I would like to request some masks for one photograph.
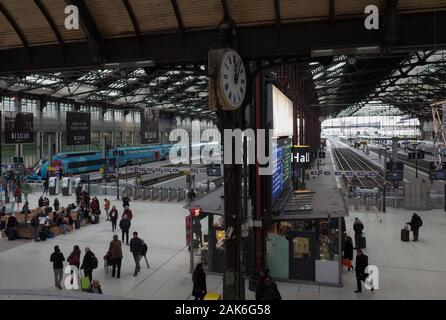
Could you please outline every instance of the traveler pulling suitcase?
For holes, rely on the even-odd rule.
[[[408,226],[406,223],[405,226],[402,230],[401,228],[401,241],[408,242],[409,240],[410,233],[408,227]]]

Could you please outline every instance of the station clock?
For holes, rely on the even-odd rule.
[[[211,110],[216,111],[216,105],[219,104],[223,110],[231,111],[240,108],[246,96],[247,78],[245,67],[242,59],[238,53],[232,49],[219,49],[213,50],[209,53],[209,70],[210,80],[209,85],[210,95],[210,104]]]

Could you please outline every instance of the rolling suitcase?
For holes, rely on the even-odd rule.
[[[81,286],[81,290],[83,291],[87,291],[90,285],[90,282],[88,277],[85,276],[80,279]]]
[[[408,228],[407,223],[403,229],[401,229],[401,241],[406,242],[410,241],[409,240],[410,232]]]
[[[363,234],[360,239],[360,249],[365,249],[366,247],[366,238]]]
[[[15,229],[8,229],[7,236],[8,236],[8,240],[12,241],[13,240],[17,239],[17,230]]]
[[[39,236],[40,240],[42,241],[46,241],[47,239],[47,232],[45,231],[40,231]]]

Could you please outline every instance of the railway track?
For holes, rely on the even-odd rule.
[[[380,173],[375,177],[356,177],[358,176],[349,177],[343,176],[343,181],[346,186],[350,185],[354,187],[358,187],[364,189],[369,189],[378,188],[382,187],[384,180],[381,169],[377,168],[377,167],[361,157],[356,153],[349,148],[337,142],[332,140],[332,149],[337,168],[344,171],[377,171]]]

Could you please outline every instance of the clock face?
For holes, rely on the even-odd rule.
[[[246,94],[246,88],[247,84],[245,67],[241,58],[235,51],[227,51],[223,56],[220,68],[220,90],[222,98],[225,99],[227,104],[231,107],[235,109],[241,106]]]

